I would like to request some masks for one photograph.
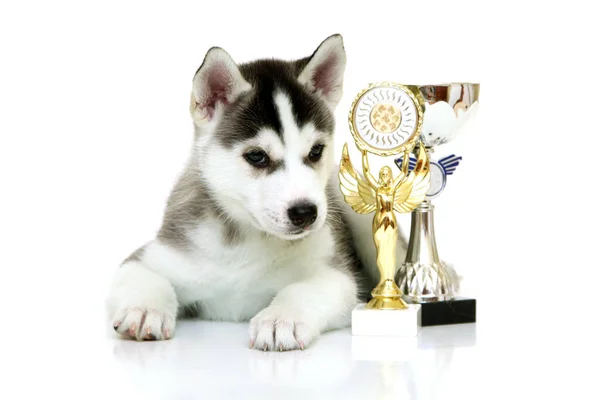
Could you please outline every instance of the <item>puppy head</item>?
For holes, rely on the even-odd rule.
[[[210,49],[194,78],[191,100],[191,111],[196,131],[197,165],[211,190],[229,217],[239,222],[247,223],[265,232],[286,239],[301,238],[324,224],[327,213],[326,187],[333,163],[334,111],[341,98],[346,58],[341,36],[335,35],[328,38],[308,57],[293,61],[263,60],[237,65],[225,51],[219,48]]]

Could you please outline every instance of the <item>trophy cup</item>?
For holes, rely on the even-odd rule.
[[[439,259],[434,227],[434,207],[431,200],[440,195],[445,188],[448,176],[454,173],[462,158],[452,154],[435,161],[430,158],[430,185],[425,200],[411,212],[411,228],[406,258],[397,273],[396,279],[405,300],[422,306],[422,326],[440,325],[476,322],[476,300],[471,298],[457,297],[458,281],[457,275],[452,267]],[[452,141],[475,115],[479,104],[479,84],[469,83],[452,83],[454,84],[420,86],[419,91],[424,102],[425,108],[420,139],[430,157],[435,148]],[[397,166],[402,170],[406,164],[406,158],[403,156],[396,159]],[[418,160],[413,157],[409,160],[409,170],[417,168]]]
[[[349,127],[356,145],[362,154],[362,177],[355,171],[349,156],[347,142],[344,146],[339,170],[340,188],[345,200],[355,212],[362,214],[374,214],[372,228],[380,279],[379,284],[371,291],[372,299],[366,304],[359,304],[352,312],[352,332],[356,335],[417,336],[421,326],[421,307],[420,303],[408,304],[403,300],[402,293],[395,280],[396,266],[396,248],[398,237],[398,226],[395,213],[407,213],[413,211],[425,200],[430,184],[430,169],[427,151],[419,139],[423,122],[424,104],[417,86],[406,86],[394,83],[385,82],[370,85],[358,94],[351,107],[349,118]],[[400,166],[399,173],[395,178],[390,167],[386,165],[380,168],[377,179],[371,174],[368,157],[369,153],[382,157],[402,155],[404,161]],[[411,153],[415,153],[414,166],[410,172],[409,167]]]

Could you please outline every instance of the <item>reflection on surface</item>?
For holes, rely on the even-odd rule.
[[[115,339],[111,341],[115,362],[125,375],[151,397],[166,398],[183,398],[196,397],[203,393],[217,393],[219,398],[257,398],[262,396],[311,399],[318,392],[317,398],[367,399],[434,398],[439,387],[444,386],[447,371],[452,369],[455,350],[475,345],[475,324],[423,328],[419,336],[397,348],[396,359],[388,355],[378,359],[378,351],[383,354],[380,338],[374,338],[373,344],[375,351],[366,358],[369,341],[365,341],[367,350],[363,349],[362,357],[356,357],[354,342],[357,338],[351,336],[350,329],[326,333],[305,351],[279,352],[265,352],[247,349],[247,325],[198,321],[182,321],[177,328],[177,334],[172,340],[161,342],[136,342]]]
[[[434,326],[423,328],[418,336],[419,348],[421,349],[447,347],[468,347],[476,345],[476,329],[477,325],[474,323],[464,323],[466,324],[461,324],[442,326]]]
[[[411,399],[436,398],[444,393],[436,393],[439,387],[443,387],[447,371],[451,368],[454,354],[456,348],[472,347],[476,345],[476,324],[456,324],[458,325],[439,326],[423,328],[417,337],[352,337],[353,353],[354,360],[377,362],[379,371],[371,375],[373,380],[368,383],[368,387],[376,388],[373,398],[382,399],[390,399],[407,398]],[[355,376],[356,380],[362,379]]]

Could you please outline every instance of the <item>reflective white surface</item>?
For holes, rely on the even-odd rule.
[[[591,363],[588,368],[567,363],[570,355],[582,357],[574,337],[556,341],[557,337],[545,338],[533,329],[522,325],[493,324],[494,318],[484,317],[482,323],[423,328],[417,338],[380,338],[370,342],[352,336],[349,329],[326,333],[304,351],[282,352],[265,352],[247,349],[247,324],[198,321],[182,321],[178,324],[176,337],[169,341],[157,342],[138,342],[116,339],[109,330],[92,332],[90,336],[73,334],[49,341],[33,339],[23,351],[23,367],[36,379],[28,380],[26,374],[20,376],[21,381],[10,381],[0,389],[0,398],[35,398],[57,394],[63,398],[110,399],[392,399],[458,399],[537,398],[552,393],[573,398],[577,393],[591,399],[595,390],[591,378],[598,371]],[[38,345],[42,351],[31,351]],[[12,395],[3,397],[2,390]]]
[[[178,336],[169,342],[141,343],[117,340],[108,342],[108,349],[112,351],[114,365],[122,370],[129,385],[137,386],[140,395],[161,398],[198,398],[208,394],[222,398],[335,398],[365,399],[378,398],[429,398],[441,389],[448,395],[459,395],[462,385],[471,385],[469,377],[456,369],[463,365],[476,362],[476,324],[424,329],[418,338],[393,338],[391,348],[399,351],[386,353],[377,345],[387,339],[374,339],[372,357],[366,358],[368,352],[356,350],[353,342],[357,339],[364,341],[364,337],[354,338],[349,329],[325,334],[307,350],[281,353],[246,349],[246,326],[242,324],[195,322],[180,323]],[[449,382],[447,377],[459,374],[458,381]]]

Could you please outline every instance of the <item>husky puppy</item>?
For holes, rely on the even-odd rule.
[[[210,48],[193,79],[190,110],[195,130],[195,138],[186,167],[173,188],[165,210],[163,223],[154,240],[132,253],[117,270],[107,302],[109,316],[115,330],[121,337],[139,340],[163,340],[174,336],[177,318],[192,315],[208,320],[249,321],[250,347],[262,350],[284,350],[303,349],[324,331],[348,326],[352,309],[374,284],[360,270],[361,266],[338,193],[337,160],[333,159],[334,112],[341,98],[346,58],[342,37],[335,34],[322,42],[311,56],[293,61],[266,59],[238,65],[221,47]],[[370,241],[370,221],[363,225]]]

